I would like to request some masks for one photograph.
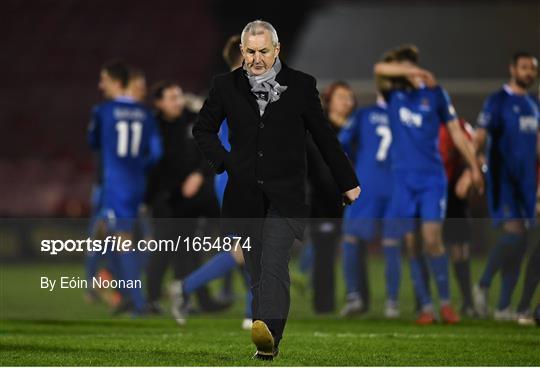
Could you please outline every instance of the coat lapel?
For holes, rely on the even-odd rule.
[[[242,66],[234,71],[236,77],[235,79],[237,88],[239,89],[241,93],[247,100],[247,101],[252,108],[258,118],[260,115],[259,108],[255,97],[251,91],[251,87],[246,77],[244,76]]]
[[[276,109],[284,97],[285,96],[286,96],[288,91],[287,90],[283,92],[283,93],[278,101],[271,103],[269,103],[266,107],[262,117],[264,120],[268,119],[269,115]],[[288,80],[287,75],[288,71],[288,67],[282,62],[282,68],[280,72],[276,75],[276,80],[280,85],[284,86],[288,86]]]

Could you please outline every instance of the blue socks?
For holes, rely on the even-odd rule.
[[[345,241],[342,245],[343,253],[342,257],[346,287],[346,294],[359,293],[359,278],[360,256],[360,251],[359,246],[349,241]]]
[[[250,287],[250,277],[246,269],[244,267],[242,274],[243,274],[246,288],[246,298],[245,313],[245,317],[248,318],[253,318],[252,308],[253,300],[253,294]]]
[[[519,242],[521,237],[519,235],[508,233],[504,233],[491,251],[485,268],[479,283],[480,287],[488,289],[491,284],[493,277],[497,271],[501,268],[503,263],[510,257],[513,252],[514,248]]]
[[[431,305],[432,301],[427,288],[423,275],[421,261],[416,257],[409,259],[411,278],[413,283],[414,289],[420,302],[420,306],[423,307],[427,305]]]
[[[427,257],[436,283],[439,294],[439,297],[442,304],[450,302],[449,276],[449,261],[446,253],[439,256],[429,256]]]
[[[383,250],[385,258],[385,275],[386,281],[387,299],[396,302],[398,301],[398,299],[401,274],[401,254],[399,246],[383,246]]]
[[[118,255],[121,273],[121,278],[125,280],[141,280],[140,270],[139,256],[139,252],[128,251],[124,252],[118,253]],[[145,299],[143,294],[142,289],[136,288],[130,289],[125,289],[121,291],[123,295],[129,296],[134,305],[136,312],[142,312],[144,308],[145,304]]]
[[[300,258],[299,265],[300,271],[305,274],[309,273],[313,267],[314,253],[313,248],[313,244],[309,243],[305,245],[300,254]]]
[[[236,267],[236,262],[231,253],[229,252],[222,252],[215,256],[206,263],[193,272],[184,280],[183,286],[185,294],[191,294],[199,288],[212,280],[223,276]]]
[[[86,277],[89,282],[90,283],[93,277],[95,277],[97,273],[100,261],[104,256],[99,252],[87,252],[85,258],[85,263]]]
[[[511,256],[502,263],[501,270],[501,287],[500,296],[498,304],[498,309],[501,310],[505,309],[511,305],[511,298],[514,290],[519,278],[521,263],[525,253],[527,244],[525,236],[519,236],[516,243],[513,246],[513,251]]]

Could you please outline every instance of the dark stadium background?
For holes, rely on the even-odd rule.
[[[97,83],[99,69],[103,62],[114,57],[120,57],[144,70],[149,84],[162,79],[176,80],[189,92],[204,95],[212,76],[227,69],[220,56],[223,43],[231,35],[239,32],[248,21],[261,17],[276,25],[282,46],[282,57],[290,65],[316,75],[320,87],[338,79],[348,80],[355,88],[361,104],[373,100],[372,65],[383,51],[398,44],[409,42],[419,45],[423,64],[434,71],[438,78],[449,91],[461,116],[474,123],[484,97],[507,80],[507,60],[515,50],[525,49],[540,56],[540,3],[536,1],[412,1],[405,7],[401,1],[271,1],[256,3],[249,1],[145,1],[9,0],[0,4],[0,126],[0,216],[5,218],[66,217],[84,218],[89,212],[88,200],[94,175],[94,164],[86,142],[86,127],[91,106],[100,101]]]

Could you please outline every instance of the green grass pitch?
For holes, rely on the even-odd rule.
[[[232,309],[221,314],[193,316],[183,328],[167,317],[141,319],[111,318],[104,305],[89,305],[84,302],[80,290],[64,290],[51,293],[39,289],[39,276],[83,275],[82,266],[69,264],[50,264],[2,265],[0,269],[0,365],[125,366],[220,365],[281,365],[290,366],[313,365],[334,366],[363,365],[476,365],[509,365],[540,366],[540,328],[522,327],[510,322],[467,320],[456,326],[435,325],[423,327],[414,325],[413,321],[411,288],[407,265],[404,266],[401,293],[402,318],[389,322],[382,317],[384,294],[383,264],[380,258],[373,257],[369,264],[373,299],[371,310],[366,316],[350,319],[341,319],[334,316],[315,316],[310,309],[310,294],[300,280],[293,283],[291,315],[281,346],[281,355],[272,363],[251,360],[254,349],[250,342],[249,333],[240,329],[243,306],[242,282],[236,278],[238,300]],[[338,305],[342,305],[343,285],[339,274]],[[473,274],[478,277],[481,264],[474,262]],[[458,306],[458,292],[453,284],[454,305]],[[493,303],[497,295],[498,282],[493,287]],[[515,299],[521,291],[518,286]],[[296,271],[294,280],[300,279]]]

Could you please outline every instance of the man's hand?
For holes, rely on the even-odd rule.
[[[349,205],[351,204],[359,197],[361,190],[359,186],[358,186],[354,188],[350,190],[349,190],[343,194],[344,198],[344,203],[345,205]]]
[[[484,193],[484,179],[482,173],[478,167],[479,166],[476,166],[471,169],[471,176],[472,182],[478,193],[481,195]]]
[[[457,197],[461,199],[465,199],[468,195],[471,187],[472,185],[472,174],[470,169],[466,169],[462,174],[458,180],[455,186],[455,193]]]
[[[182,194],[185,198],[191,198],[196,195],[204,181],[204,178],[202,174],[198,172],[194,172],[187,177],[183,183],[181,188]]]

